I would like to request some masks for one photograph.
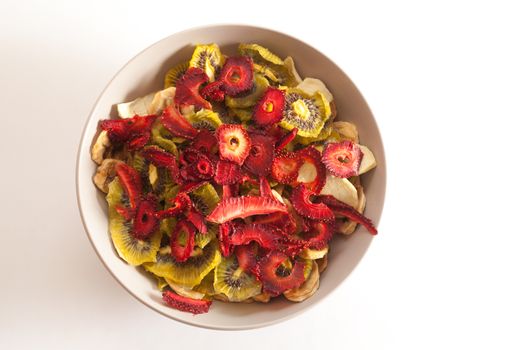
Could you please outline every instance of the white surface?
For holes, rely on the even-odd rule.
[[[0,348],[112,349],[154,349],[200,345],[219,350],[245,345],[253,349],[294,348],[409,349],[480,348],[523,349],[524,343],[525,306],[523,277],[525,229],[520,225],[525,194],[523,157],[525,54],[523,43],[524,24],[518,2],[500,1],[488,4],[460,1],[418,2],[368,2],[342,9],[327,1],[293,6],[269,1],[252,6],[230,3],[195,12],[169,1],[148,5],[141,3],[91,1],[89,5],[70,2],[5,1],[0,2],[0,94],[2,103],[0,153],[3,160],[0,191],[3,281],[0,290]],[[256,331],[229,333],[192,328],[161,317],[133,299],[107,273],[90,246],[80,223],[74,192],[74,163],[80,131],[95,99],[119,67],[148,44],[181,29],[199,24],[240,21],[271,27],[289,33],[312,44],[340,64],[363,92],[380,124],[388,158],[388,192],[379,235],[361,263],[348,280],[322,304],[288,322]]]

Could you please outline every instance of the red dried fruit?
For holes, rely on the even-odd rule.
[[[198,231],[204,234],[206,234],[208,231],[204,216],[200,213],[194,209],[190,209],[190,210],[187,215],[187,219],[193,224]]]
[[[296,231],[297,227],[297,223],[294,217],[289,213],[283,213],[277,212],[279,213],[274,213],[258,217],[255,219],[254,223],[261,224],[271,225],[272,226],[280,229],[284,232],[290,235]]]
[[[216,223],[223,223],[238,218],[243,218],[255,215],[259,215],[268,214],[274,212],[287,212],[287,209],[285,205],[277,201],[267,197],[251,196],[246,196],[242,197],[235,197],[223,198],[212,212],[207,218],[207,220]]]
[[[170,244],[172,257],[178,262],[184,262],[189,258],[194,247],[195,230],[195,226],[190,222],[186,220],[179,220],[176,225],[171,234]]]
[[[261,177],[259,180],[259,190],[260,196],[265,197],[269,197],[273,199],[276,199],[273,193],[270,185],[268,181],[265,177]]]
[[[193,140],[190,146],[191,148],[196,150],[199,152],[206,154],[210,154],[214,152],[216,147],[218,143],[216,137],[214,133],[207,129],[200,129],[198,134]]]
[[[190,67],[176,84],[175,99],[176,105],[185,106],[193,105],[200,108],[208,109],[212,108],[211,104],[200,95],[199,90],[201,85],[208,81],[208,77],[202,69],[198,68]]]
[[[234,224],[230,222],[226,222],[218,226],[220,227],[219,228],[218,236],[219,240],[219,247],[222,255],[226,257],[230,256],[232,251],[231,236],[233,233],[235,229]]]
[[[127,221],[128,221],[132,220],[135,215],[135,209],[133,209],[126,207],[118,205],[116,207],[115,205],[115,210]]]
[[[251,143],[251,147],[248,155],[244,162],[245,168],[255,175],[260,176],[265,176],[269,173],[274,157],[274,141],[272,137],[262,135],[258,134],[251,134],[250,137]]]
[[[237,246],[235,250],[236,257],[240,268],[247,272],[253,272],[256,266],[258,258],[258,253],[259,249],[257,243],[253,242],[247,245]]]
[[[331,174],[337,177],[346,178],[358,175],[363,153],[358,145],[349,140],[336,143],[328,143],[323,150],[322,161]]]
[[[171,133],[176,136],[182,137],[188,139],[192,139],[196,137],[198,133],[198,130],[192,126],[189,122],[180,112],[178,106],[171,105],[165,108],[160,118],[162,125]]]
[[[234,197],[238,196],[239,190],[239,184],[237,183],[238,184],[228,185],[223,185],[222,188],[222,199],[225,199],[230,197]]]
[[[217,136],[219,143],[219,152],[222,159],[231,161],[236,163],[242,165],[246,158],[248,157],[251,146],[251,141],[245,129],[241,125],[231,124],[222,124],[217,131]]]
[[[193,314],[198,314],[207,313],[212,302],[211,300],[199,300],[181,296],[171,291],[165,290],[162,295],[164,300],[167,305],[178,310],[185,312],[189,312]]]
[[[279,140],[276,144],[275,149],[277,151],[283,150],[289,143],[293,141],[293,140],[297,134],[298,130],[299,129],[295,128],[281,138]]]
[[[323,204],[327,205],[336,215],[341,215],[346,217],[355,222],[364,226],[372,235],[376,235],[378,232],[371,220],[362,214],[352,207],[338,200],[334,197],[330,195],[322,195],[316,199]]]
[[[148,238],[158,229],[159,225],[159,221],[155,214],[156,214],[156,201],[152,198],[148,198],[139,202],[137,208],[133,223],[132,235],[137,239],[144,240]]]
[[[139,201],[142,193],[142,186],[140,174],[133,168],[124,163],[119,163],[116,167],[116,173],[129,199],[130,204],[131,208],[135,208]]]
[[[172,154],[165,151],[158,147],[153,146],[142,149],[142,153],[145,158],[156,166],[161,167],[167,168],[171,175],[173,181],[178,183],[179,171],[177,162],[177,158]]]
[[[319,221],[314,221],[308,220],[306,226],[307,224],[308,229],[305,233],[303,238],[306,240],[306,247],[314,249],[321,249],[325,247],[331,239],[333,234],[334,229],[332,223],[325,222]]]
[[[232,185],[237,183],[243,178],[243,173],[239,165],[235,163],[228,161],[224,160],[220,160],[217,164],[215,177],[214,178],[215,182],[220,185]]]
[[[300,215],[304,216],[311,219],[322,220],[334,220],[335,218],[334,214],[330,208],[323,203],[313,203],[309,198],[316,193],[306,188],[305,184],[302,184],[297,187],[293,189],[290,199],[292,205]]]
[[[284,152],[282,151],[277,153],[272,163],[271,172],[273,178],[280,183],[285,184],[292,184],[296,182],[298,175],[299,170],[304,162],[303,158],[299,157],[294,153]]]
[[[192,207],[192,203],[190,197],[185,193],[179,193],[176,197],[170,200],[173,206],[165,210],[158,211],[155,216],[159,219],[162,219],[170,217],[175,217]]]
[[[150,115],[146,116],[135,116],[131,118],[115,120],[105,120],[101,122],[101,129],[106,130],[111,141],[117,144],[123,143],[127,143],[129,149],[134,150],[142,147],[147,144],[150,138],[150,130],[156,118],[156,115]]]
[[[296,261],[290,273],[286,276],[280,274],[280,265],[289,257],[284,253],[276,251],[271,251],[259,261],[256,267],[256,273],[263,285],[263,290],[267,293],[273,296],[276,296],[287,290],[300,286],[304,282],[305,278],[304,274],[305,264],[303,261]]]
[[[182,183],[180,188],[179,191],[185,193],[191,192],[192,191],[200,187],[209,181],[199,180],[201,181],[186,181]]]
[[[217,102],[220,102],[224,100],[225,94],[223,90],[222,89],[223,83],[224,82],[219,80],[208,84],[203,88],[200,91],[200,93],[205,99]]]
[[[227,95],[231,96],[235,96],[243,92],[250,90],[253,86],[253,63],[251,57],[241,56],[236,57],[229,57],[222,68],[219,80],[223,82],[222,88]]]
[[[186,166],[187,173],[191,179],[196,179],[209,180],[214,176],[215,172],[215,166],[211,160],[205,155],[199,152],[197,160]]]
[[[308,183],[304,183],[306,187],[318,195],[326,183],[326,170],[321,160],[321,154],[313,145],[296,152],[301,159],[302,159],[304,163],[309,163],[313,165],[316,169],[316,176],[314,180]]]
[[[285,105],[285,96],[284,91],[273,87],[269,87],[254,108],[253,119],[256,124],[263,126],[270,125],[279,122],[283,117],[283,112]]]
[[[245,224],[236,226],[236,227],[230,238],[231,245],[245,245],[253,241],[254,241],[264,248],[273,250],[279,248],[279,239],[283,236],[279,229],[270,226],[259,224]],[[279,233],[275,232],[279,231]]]

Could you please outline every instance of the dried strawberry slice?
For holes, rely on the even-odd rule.
[[[212,300],[199,300],[181,296],[169,290],[165,290],[162,295],[164,302],[169,306],[176,309],[184,312],[188,312],[193,314],[197,314],[208,313]]]
[[[295,128],[281,138],[279,140],[276,144],[275,148],[277,152],[278,151],[284,149],[289,143],[293,141],[293,140],[297,134],[298,130],[299,129]]]
[[[186,106],[193,105],[200,108],[208,109],[212,109],[211,104],[200,95],[199,90],[200,86],[208,81],[208,77],[202,69],[198,68],[190,67],[176,84],[175,99],[175,103],[181,106]]]
[[[253,119],[256,124],[263,126],[270,125],[279,122],[283,117],[283,112],[285,105],[285,96],[284,91],[273,87],[269,87],[254,108]]]
[[[232,245],[245,245],[253,241],[257,243],[264,248],[273,250],[279,248],[279,240],[282,236],[282,234],[273,233],[280,230],[273,227],[268,226],[260,224],[245,224],[243,225],[238,225],[235,229],[231,236],[230,240]]]
[[[242,178],[244,174],[243,173],[239,165],[235,163],[228,161],[224,160],[220,160],[217,164],[215,177],[214,178],[215,182],[220,185],[232,185],[239,182]]]
[[[258,134],[250,134],[251,146],[249,154],[244,163],[245,168],[255,175],[260,176],[265,176],[269,174],[274,157],[274,141],[272,137],[262,135]]]
[[[270,185],[268,181],[265,177],[261,177],[259,180],[259,190],[260,196],[265,197],[269,197],[273,199],[276,199],[273,193]]]
[[[238,218],[243,218],[255,215],[261,215],[276,212],[287,212],[287,209],[285,205],[273,199],[267,197],[253,196],[244,196],[242,197],[235,197],[223,198],[207,218],[208,221],[220,224]]]
[[[130,204],[131,208],[136,208],[141,196],[142,192],[142,186],[140,174],[132,167],[124,163],[119,163],[116,167],[116,173],[129,199]]]
[[[208,233],[208,229],[203,215],[193,208],[191,208],[187,215],[187,219],[193,224],[198,231],[204,234]]]
[[[224,100],[225,94],[222,88],[223,84],[223,81],[218,81],[212,82],[208,84],[203,88],[200,91],[200,93],[205,99],[217,102],[221,102]]]
[[[307,247],[314,249],[321,249],[325,247],[331,239],[333,234],[334,228],[332,223],[319,221],[305,220],[308,229],[305,233],[303,238],[307,241],[306,243]]]
[[[170,172],[173,181],[178,183],[179,171],[177,162],[177,158],[172,154],[165,151],[158,147],[154,146],[150,146],[143,149],[142,153],[145,158],[156,166],[161,167],[167,168]]]
[[[140,201],[138,205],[133,223],[132,235],[136,238],[140,240],[144,240],[148,238],[158,229],[159,225],[159,221],[156,215],[156,203],[154,198],[147,198],[147,199]]]
[[[299,187],[294,188],[290,197],[292,205],[300,215],[311,219],[322,220],[334,220],[335,218],[334,214],[330,208],[323,203],[313,203],[310,199],[311,196],[315,194],[315,193],[307,188],[304,183],[298,186]]]
[[[261,224],[271,225],[272,226],[280,229],[284,232],[288,234],[292,234],[296,231],[297,227],[297,223],[294,217],[290,213],[286,213],[276,212],[278,213],[267,214],[269,215],[260,216],[255,219],[254,223]]]
[[[280,265],[289,257],[284,253],[276,251],[271,251],[259,261],[256,267],[256,273],[263,284],[263,290],[267,293],[273,296],[276,296],[287,290],[297,287],[303,283],[305,279],[304,273],[305,265],[304,261],[296,261],[292,269],[288,275],[281,274]]]
[[[199,153],[196,160],[190,164],[189,163],[186,167],[187,172],[185,174],[189,175],[188,179],[197,179],[208,180],[214,177],[215,171],[215,166],[211,160],[205,155],[201,153]]]
[[[146,116],[136,116],[127,119],[113,120],[105,120],[101,122],[101,128],[107,131],[111,141],[117,144],[123,143],[127,143],[130,150],[134,150],[143,147],[149,141],[151,128],[154,121],[155,121],[156,115],[150,115]]]
[[[362,214],[352,207],[338,200],[334,197],[330,195],[322,195],[316,199],[323,204],[327,205],[336,215],[341,215],[346,217],[355,222],[364,226],[372,235],[376,235],[378,232],[371,220]]]
[[[234,124],[222,124],[217,131],[217,136],[219,144],[219,152],[222,159],[231,161],[236,163],[242,165],[246,158],[248,157],[251,146],[251,141],[249,136],[243,126]]]
[[[162,219],[170,217],[175,217],[192,207],[192,203],[190,197],[185,193],[179,193],[176,197],[170,200],[173,206],[165,210],[158,211],[155,216],[159,219]]]
[[[273,178],[280,183],[285,184],[294,184],[297,180],[298,174],[300,169],[304,162],[303,158],[296,155],[298,154],[282,151],[277,153],[272,163],[271,172]]]
[[[180,188],[179,191],[185,193],[191,192],[192,191],[200,187],[209,181],[202,180],[198,180],[196,181],[186,181],[182,183]]]
[[[304,183],[307,188],[311,190],[316,194],[320,193],[326,182],[326,169],[323,164],[321,160],[321,154],[314,146],[310,146],[297,152],[298,156],[302,159],[304,163],[310,163],[315,167],[316,171],[316,176],[314,180],[308,183]]]
[[[234,197],[238,196],[239,190],[239,184],[237,183],[238,184],[228,185],[223,185],[222,188],[222,199],[231,198],[229,197]]]
[[[225,222],[219,226],[218,239],[219,237],[219,247],[222,255],[226,257],[230,256],[232,251],[231,236],[235,229],[234,224],[230,222]]]
[[[115,205],[115,209],[126,221],[130,221],[134,218],[136,210],[134,209],[118,205],[116,207]]]
[[[219,80],[223,82],[223,86],[222,87],[225,93],[230,96],[234,96],[252,89],[253,85],[253,62],[251,58],[246,56],[239,56],[237,57],[229,57],[222,68]]]
[[[326,145],[322,155],[322,161],[331,174],[337,177],[346,178],[358,175],[363,153],[358,145],[349,140],[336,143],[329,143]]]
[[[216,137],[214,133],[207,129],[200,129],[197,135],[193,140],[190,147],[200,152],[205,154],[209,154],[213,153],[218,143]]]
[[[176,225],[171,235],[170,245],[171,247],[171,254],[177,262],[182,262],[186,261],[189,257],[194,248],[195,228],[191,222],[187,220],[179,220]]]
[[[182,137],[188,139],[192,139],[196,137],[198,133],[198,130],[192,126],[186,118],[179,112],[178,106],[171,105],[165,108],[160,118],[162,125],[171,133],[176,136]]]

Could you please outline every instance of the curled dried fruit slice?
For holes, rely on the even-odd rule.
[[[262,224],[245,224],[241,225],[237,225],[233,231],[230,238],[231,244],[236,246],[249,244],[251,242],[257,242],[261,247],[272,250],[279,248],[279,241],[283,236],[282,232],[278,229],[274,227]],[[275,232],[281,232],[278,234]]]
[[[218,143],[214,133],[213,133],[207,129],[201,129],[198,134],[194,139],[191,144],[191,148],[205,154],[209,154],[214,153],[215,148]]]
[[[127,195],[131,208],[135,208],[139,201],[142,193],[142,185],[140,175],[135,169],[131,167],[124,163],[120,163],[115,166],[116,173]]]
[[[344,216],[362,225],[373,235],[377,235],[377,230],[371,220],[360,213],[352,207],[338,200],[334,197],[329,195],[329,196],[324,195],[318,197],[318,200],[323,204],[329,207],[335,214]]]
[[[200,92],[201,94],[205,99],[217,102],[221,102],[225,99],[225,94],[223,90],[222,89],[223,82],[221,81],[215,81],[208,84],[203,88],[202,88]]]
[[[215,131],[222,123],[222,122],[217,113],[211,110],[202,109],[197,112],[189,115],[186,117],[192,126],[198,129],[207,129],[211,131]]]
[[[251,89],[253,85],[253,63],[251,58],[243,56],[237,57],[229,57],[226,61],[221,71],[220,79],[223,83],[223,88],[226,94],[230,96],[235,96],[240,93],[245,92]]]
[[[238,48],[239,52],[243,55],[247,55],[253,58],[258,61],[263,60],[273,64],[280,65],[284,65],[284,61],[279,57],[266,48],[260,45],[251,43],[249,44],[240,44]]]
[[[113,180],[116,175],[116,166],[123,162],[119,160],[107,158],[108,159],[104,159],[98,167],[96,173],[93,178],[93,182],[94,182],[98,189],[105,193],[107,193],[109,189],[108,187],[110,182]]]
[[[179,170],[176,157],[172,154],[165,151],[155,146],[150,146],[143,149],[142,153],[144,157],[156,166],[166,168],[170,173],[171,177],[174,182],[178,181]]]
[[[151,143],[152,143],[160,147],[174,155],[178,155],[178,151],[177,146],[173,140],[177,141],[181,140],[183,141],[186,139],[182,139],[176,138],[174,139],[170,132],[163,126],[161,121],[159,117],[156,121],[152,127],[151,132]]]
[[[326,167],[332,175],[342,178],[346,178],[358,175],[360,165],[363,154],[359,146],[351,141],[344,141],[336,143],[329,143],[325,146],[322,157],[322,160]]]
[[[193,139],[198,134],[198,130],[193,127],[180,112],[178,108],[173,105],[169,105],[164,111],[161,117],[161,123],[168,131],[174,135],[182,137],[188,139]]]
[[[321,92],[326,98],[330,104],[333,100],[333,96],[326,86],[321,80],[313,78],[307,77],[298,84],[296,88],[306,93],[311,95],[317,92]]]
[[[222,159],[228,160],[236,163],[242,166],[242,164],[249,154],[251,143],[250,137],[246,131],[241,125],[229,124],[223,124],[218,128],[217,132],[219,144],[219,152]]]
[[[189,257],[194,248],[195,228],[192,223],[186,220],[181,220],[177,222],[177,223],[171,235],[170,245],[171,249],[171,254],[177,262],[185,262]]]
[[[210,180],[214,176],[215,172],[215,166],[213,162],[205,155],[201,153],[197,153],[197,158],[193,161],[186,165],[181,171],[181,176],[187,180],[199,180],[197,179],[206,180]]]
[[[272,163],[271,172],[273,178],[280,183],[285,184],[292,184],[296,182],[298,176],[299,170],[305,161],[295,153],[283,152],[282,151],[277,153]]]
[[[167,72],[164,79],[164,85],[165,89],[171,87],[175,87],[177,83],[182,77],[186,71],[189,67],[189,62],[183,62],[178,64]]]
[[[219,247],[222,255],[226,257],[230,256],[232,251],[231,236],[233,233],[235,229],[234,225],[230,222],[226,222],[219,225]]]
[[[308,229],[302,237],[308,242],[306,244],[308,248],[318,250],[322,249],[327,246],[332,237],[334,229],[332,223],[319,221],[308,221],[307,225]]]
[[[132,233],[134,237],[140,240],[146,240],[158,229],[159,225],[159,221],[155,214],[156,210],[156,206],[155,199],[150,197],[143,200],[139,202],[133,222],[133,228]]]
[[[197,45],[190,60],[189,65],[191,67],[199,68],[205,72],[212,83],[215,79],[216,74],[224,62],[224,58],[217,44],[209,44],[207,45]]]
[[[174,217],[184,212],[192,207],[191,199],[189,197],[186,193],[179,193],[173,198],[168,201],[173,204],[166,209],[159,211],[156,214],[157,218],[162,219],[170,217]]]
[[[143,147],[149,141],[151,128],[156,118],[155,114],[146,116],[135,116],[132,118],[116,120],[103,120],[100,125],[103,130],[107,131],[107,134],[112,143],[119,144],[126,143],[131,151]]]
[[[285,95],[284,91],[276,88],[270,87],[266,91],[257,104],[254,109],[254,113],[253,118],[256,124],[264,126],[273,124],[279,122],[283,117],[283,112],[285,105]]]
[[[330,105],[322,93],[317,92],[312,95],[307,94],[300,90],[294,89],[288,89],[285,98],[286,103],[283,114],[283,118],[280,122],[280,126],[288,130],[291,130],[297,127],[299,136],[308,137],[317,137],[323,128],[325,123],[331,115]]]
[[[228,300],[228,301],[235,302],[243,301],[261,293],[261,283],[250,273],[240,267],[235,257],[230,257],[222,260],[215,270],[214,281],[214,288],[216,292],[225,294]]]
[[[190,67],[177,83],[176,85],[175,98],[175,104],[182,106],[193,106],[201,108],[210,109],[212,108],[211,104],[201,96],[199,90],[201,85],[208,81],[208,77],[202,69]]]
[[[236,257],[240,268],[247,272],[251,272],[253,273],[258,260],[259,247],[258,247],[257,243],[253,242],[251,244],[238,246],[235,249]]]
[[[326,204],[322,203],[314,203],[309,199],[315,193],[307,188],[303,183],[297,187],[293,189],[290,199],[291,202],[296,211],[301,215],[308,218],[318,220],[334,220],[335,218],[334,214],[330,208]]]
[[[312,263],[312,267],[311,271],[303,284],[298,287],[294,288],[283,293],[288,300],[296,302],[300,302],[305,300],[310,297],[316,292],[319,287],[319,276],[320,272],[317,264],[315,261]]]
[[[163,295],[163,299],[166,303],[169,306],[184,312],[189,312],[193,314],[198,314],[207,313],[211,304],[211,300],[199,300],[193,299],[186,297],[181,296],[171,291],[164,291],[162,295]]]
[[[326,170],[321,160],[321,154],[314,146],[310,146],[297,152],[298,156],[303,160],[303,164],[299,172],[298,176],[297,181],[304,183],[307,188],[311,190],[316,194],[320,192],[325,185],[326,181]],[[312,176],[307,176],[303,175],[308,172],[312,174]]]
[[[222,185],[232,185],[238,183],[242,178],[244,174],[239,165],[235,163],[225,160],[218,160],[216,172],[214,179],[217,184]]]
[[[187,218],[189,222],[191,222],[198,232],[205,234],[207,234],[208,230],[205,220],[205,219],[202,214],[198,212],[192,207],[187,214]]]
[[[236,97],[227,96],[225,99],[225,103],[227,107],[240,109],[254,106],[258,102],[265,92],[269,86],[269,82],[265,77],[260,74],[255,74],[254,79],[254,86],[250,92],[246,95],[241,93],[240,96]],[[251,113],[247,119],[246,120],[251,118]]]
[[[244,218],[255,215],[261,215],[276,212],[286,212],[286,206],[283,204],[277,201],[267,197],[249,196],[242,197],[234,197],[224,198],[210,214],[208,215],[207,220],[219,224],[238,218]]]
[[[189,194],[195,208],[205,215],[209,215],[217,205],[219,203],[220,199],[214,187],[208,183],[204,183],[192,190]]]
[[[297,128],[293,128],[289,133],[279,139],[278,143],[277,141],[275,148],[277,152],[278,151],[285,149],[285,148],[289,143],[293,141],[297,134],[298,130]]]
[[[257,274],[263,285],[263,290],[267,293],[273,296],[276,296],[287,290],[298,287],[304,282],[305,278],[304,273],[305,265],[305,261],[296,261],[288,275],[285,275],[279,267],[288,259],[287,255],[281,252],[276,251],[272,251],[259,261],[256,268]]]
[[[271,168],[274,156],[274,141],[272,137],[260,135],[259,133],[250,135],[251,142],[251,146],[249,154],[244,163],[245,168],[255,175],[260,176],[267,176]]]

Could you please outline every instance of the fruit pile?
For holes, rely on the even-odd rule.
[[[378,233],[372,222],[363,215],[365,199],[359,176],[376,165],[372,151],[359,144],[356,126],[347,122],[335,121],[336,111],[332,95],[321,80],[300,77],[291,58],[282,59],[258,44],[241,44],[237,56],[226,57],[215,44],[197,46],[190,60],[175,67],[166,74],[164,90],[117,106],[119,119],[103,120],[92,150],[92,159],[99,165],[93,181],[106,194],[109,207],[109,230],[116,252],[130,265],[141,266],[156,278],[164,300],[171,307],[194,313],[208,312],[212,299],[233,302],[267,301],[282,294],[291,301],[301,301],[313,295],[319,286],[319,276],[326,266],[329,243],[334,233],[351,234],[359,223],[372,234]]]

